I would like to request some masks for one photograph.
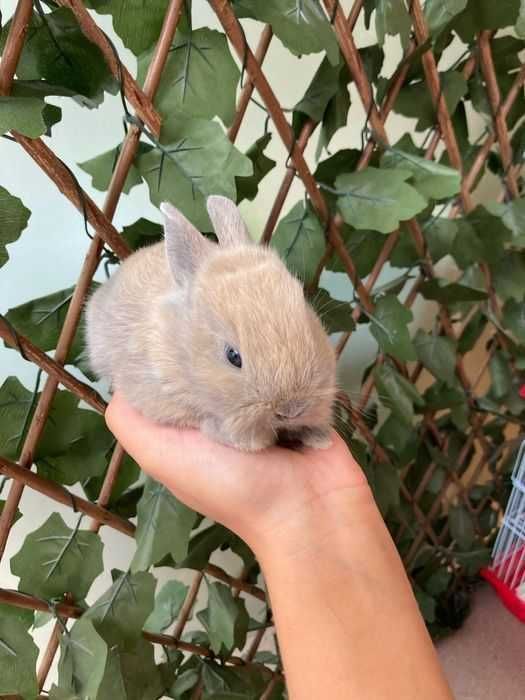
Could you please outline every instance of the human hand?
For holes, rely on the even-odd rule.
[[[117,392],[112,399],[106,412],[107,425],[125,449],[151,477],[162,483],[188,506],[233,530],[257,551],[265,542],[271,543],[277,535],[284,547],[284,537],[290,538],[289,549],[295,551],[309,526],[318,533],[339,525],[346,519],[355,517],[355,509],[362,506],[369,507],[373,502],[364,474],[350,453],[345,443],[334,431],[332,446],[324,451],[307,448],[296,450],[274,447],[255,453],[247,453],[213,442],[198,430],[173,428],[155,423],[144,417]]]

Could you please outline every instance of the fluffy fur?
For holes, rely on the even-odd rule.
[[[87,308],[87,341],[90,364],[99,376],[108,377],[135,407],[154,420],[181,426],[199,427],[211,437],[244,450],[260,450],[283,438],[316,447],[328,447],[335,389],[335,355],[322,324],[305,299],[300,282],[291,275],[274,250],[252,244],[235,204],[222,197],[209,197],[208,210],[219,241],[217,246],[205,238],[172,205],[163,205],[165,241],[137,251],[124,262],[118,271],[92,295]],[[229,364],[224,350],[229,344],[242,355],[242,368]]]

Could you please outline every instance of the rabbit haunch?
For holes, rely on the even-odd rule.
[[[199,427],[212,438],[245,450],[260,450],[281,439],[299,441],[308,446],[328,446],[335,388],[335,354],[320,320],[305,299],[300,283],[291,275],[275,252],[252,243],[234,202],[214,195],[207,200],[208,211],[219,241],[219,246],[206,239],[184,216],[169,204],[163,205],[165,241],[134,252],[117,272],[91,296],[87,309],[87,341],[90,363],[97,375],[109,378],[114,390],[120,390],[131,404],[153,420],[178,426]]]

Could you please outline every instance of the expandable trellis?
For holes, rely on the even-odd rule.
[[[53,359],[48,356],[2,318],[0,322],[0,337],[45,373],[46,379],[17,462],[0,457],[0,472],[11,479],[8,497],[0,519],[0,557],[3,553],[23,490],[26,486],[91,518],[90,530],[96,533],[103,524],[131,537],[135,525],[106,508],[125,453],[119,445],[115,446],[97,503],[75,496],[66,488],[30,471],[59,383],[102,414],[106,404],[97,392],[64,369],[88,291],[106,245],[122,260],[132,251],[111,222],[145,127],[154,136],[160,132],[160,118],[154,107],[154,99],[181,15],[185,0],[170,0],[161,31],[142,89],[123,67],[108,37],[100,30],[80,0],[57,0],[59,5],[71,9],[85,35],[99,47],[134,116],[129,115],[127,132],[113,171],[102,209],[81,189],[68,168],[43,141],[12,131],[12,136],[82,214],[95,231],[68,308]],[[499,90],[491,48],[492,31],[482,31],[462,71],[466,79],[481,70],[492,115],[492,129],[488,129],[469,170],[464,167],[454,126],[448,109],[420,0],[408,3],[413,26],[409,45],[381,103],[377,104],[352,32],[366,2],[356,0],[347,17],[337,0],[323,0],[326,13],[367,116],[366,142],[355,170],[360,171],[368,166],[377,146],[389,146],[386,121],[410,72],[411,59],[420,59],[438,121],[427,142],[425,157],[432,161],[440,144],[446,149],[450,164],[462,174],[461,194],[449,213],[451,217],[473,210],[472,191],[494,146],[498,145],[504,171],[502,201],[520,196],[520,164],[514,161],[506,119],[525,83],[525,65],[518,70],[503,100]],[[256,49],[253,53],[228,0],[209,0],[247,75],[228,136],[234,142],[255,89],[289,155],[285,174],[264,229],[262,243],[269,243],[295,176],[302,180],[310,203],[326,230],[326,254],[319,264],[317,281],[328,255],[335,252],[354,287],[356,300],[352,315],[356,322],[362,314],[374,315],[376,282],[399,239],[399,229],[388,235],[370,274],[362,280],[342,237],[342,217],[332,214],[303,154],[318,123],[308,118],[297,139],[261,67],[273,37],[270,24],[263,29]],[[460,354],[455,372],[470,402],[468,438],[458,451],[455,471],[448,470],[429,510],[419,504],[439,464],[436,457],[417,484],[410,483],[414,460],[400,472],[403,506],[413,512],[419,529],[409,547],[401,550],[409,572],[425,542],[442,549],[445,557],[451,538],[448,520],[436,517],[454,500],[462,504],[475,520],[490,500],[489,494],[474,502],[469,496],[489,460],[495,469],[504,462],[505,448],[495,452],[482,430],[488,415],[477,407],[476,393],[497,347],[507,347],[507,337],[499,329],[500,308],[487,264],[480,263],[493,319],[486,358],[473,382],[469,380]],[[212,654],[207,647],[180,640],[205,573],[230,585],[237,592],[266,601],[264,590],[209,563],[202,572],[196,574],[172,635],[144,634],[149,641],[208,657]],[[9,95],[33,7],[32,0],[19,0],[0,64],[0,95]],[[362,413],[374,391],[374,372],[369,372],[357,402],[341,393],[341,400],[359,435],[379,464],[389,465],[392,459],[374,435]],[[405,306],[411,308],[422,282],[437,279],[419,222],[413,219],[406,223],[421,262],[420,273],[406,295]],[[443,453],[449,448],[448,439],[441,431],[436,411],[426,411],[420,428]],[[0,589],[0,602],[38,610],[48,610],[47,602],[23,593]],[[58,620],[37,673],[41,692],[58,647],[62,627]],[[438,333],[457,342],[467,324],[459,329],[444,303],[439,305]],[[265,630],[256,632],[242,658],[230,656],[228,664],[251,663]],[[420,361],[412,369],[396,360],[397,370],[413,384],[421,380],[426,371]],[[56,604],[56,613],[63,618],[78,618],[83,611],[71,601]],[[263,698],[269,698],[280,678],[279,668],[272,676]],[[340,356],[353,332],[344,333],[336,348]],[[401,544],[408,525],[402,525],[394,535]],[[381,352],[375,362],[379,367],[386,359]]]

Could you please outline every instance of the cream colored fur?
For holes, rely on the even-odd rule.
[[[87,308],[87,343],[91,367],[100,376],[108,377],[133,405],[151,419],[176,425],[200,427],[211,437],[241,449],[258,450],[275,443],[278,436],[301,440],[305,444],[319,447],[328,446],[335,386],[335,356],[323,326],[304,297],[300,282],[293,277],[273,250],[252,244],[235,205],[224,197],[209,197],[208,208],[219,242],[218,246],[207,240],[171,205],[162,205],[165,221],[165,241],[137,251],[124,262],[118,271],[92,295]],[[242,356],[242,368],[233,367],[226,359],[225,346],[233,346]]]

